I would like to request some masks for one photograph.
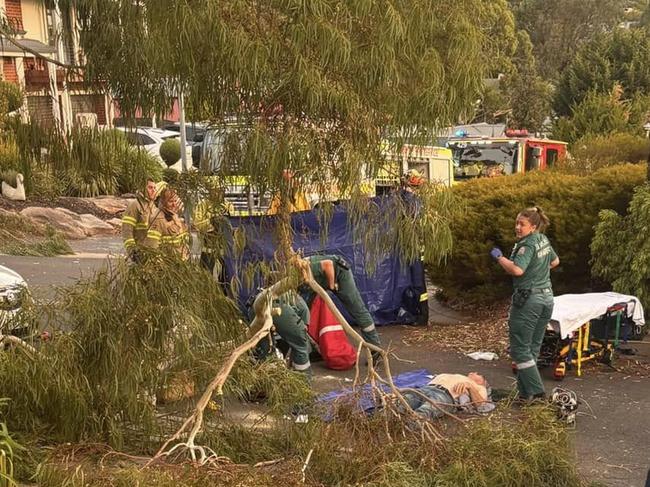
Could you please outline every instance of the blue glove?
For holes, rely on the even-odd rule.
[[[495,261],[502,257],[503,255],[502,251],[497,247],[495,247],[490,251],[490,255]]]

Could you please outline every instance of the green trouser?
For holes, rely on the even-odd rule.
[[[330,287],[325,274],[320,267],[320,262],[323,258],[332,260],[334,264],[335,274],[335,280],[339,290],[333,292],[341,302],[352,319],[351,325],[357,325],[361,330],[361,334],[364,340],[376,346],[381,346],[380,338],[375,326],[374,321],[363,301],[355,282],[353,274],[345,260],[338,256],[321,256],[320,260],[312,261],[311,265],[313,276],[320,286],[327,290]],[[314,295],[313,291],[309,290],[307,292],[309,305],[313,301]]]
[[[300,296],[294,295],[290,297],[283,296],[280,300],[274,301],[273,306],[281,308],[281,315],[273,315],[273,324],[277,332],[291,349],[291,361],[295,370],[306,373],[311,373],[309,356],[311,349],[309,339],[307,333],[307,326],[309,322],[309,310],[305,302]],[[269,350],[269,340],[265,338],[258,345],[258,351],[261,356],[265,356]]]
[[[516,291],[510,311],[509,322],[510,353],[517,369],[517,383],[520,397],[527,398],[544,394],[544,386],[537,367],[537,362],[545,331],[551,317],[553,309],[553,296],[551,288],[545,289],[534,289],[524,303],[517,304]]]

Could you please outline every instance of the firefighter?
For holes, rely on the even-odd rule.
[[[420,243],[421,250],[419,259],[413,262],[409,265],[409,269],[411,276],[411,285],[404,290],[403,298],[403,302],[408,311],[413,315],[416,324],[426,326],[428,322],[429,313],[428,304],[428,296],[425,272],[423,261],[423,249]],[[405,220],[403,224],[413,226],[422,211],[422,202],[418,193],[425,181],[420,172],[414,169],[409,169],[402,179],[402,188],[400,192],[400,196],[403,206],[403,213]]]
[[[309,356],[311,349],[307,329],[310,317],[309,309],[304,299],[294,292],[288,292],[273,301],[272,308],[280,308],[280,315],[273,315],[273,324],[278,334],[290,349],[290,356],[293,369],[306,375],[310,378],[312,374]],[[258,345],[259,358],[266,356],[269,350],[269,340],[265,337]]]
[[[293,177],[293,173],[288,170],[284,170],[282,176],[288,187],[289,194],[287,201],[290,213],[310,210],[311,206],[304,191],[297,186]],[[279,211],[282,204],[282,198],[281,194],[275,194],[270,204],[270,206],[267,212],[268,215],[276,215]]]
[[[420,199],[417,194],[418,189],[424,184],[424,177],[416,169],[411,169],[406,173],[402,179],[402,188],[400,195],[404,202],[407,208],[408,214],[414,217],[417,217],[421,210],[422,204]]]
[[[537,367],[537,362],[546,327],[551,317],[554,303],[549,270],[559,265],[559,259],[546,236],[541,232],[549,223],[549,219],[538,206],[521,211],[516,219],[515,232],[518,240],[514,246],[509,259],[504,257],[500,249],[496,247],[491,250],[490,254],[495,260],[513,279],[514,290],[509,318],[510,353],[516,367],[519,396],[522,400],[530,400],[545,397],[544,386]]]
[[[206,199],[198,203],[194,211],[194,224],[198,232],[198,236],[201,245],[200,264],[225,287],[226,277],[225,268],[222,256],[225,247],[224,234],[220,230],[222,226],[227,224],[227,216],[231,214],[234,209],[231,203],[219,203]]]
[[[159,249],[176,255],[185,261],[190,258],[189,235],[186,225],[180,218],[178,214],[181,204],[179,197],[174,190],[170,188],[166,188],[160,196],[159,208],[151,219],[148,232],[143,244],[146,247],[153,249]]]
[[[352,319],[352,324],[360,327],[362,336],[365,341],[381,348],[381,341],[374,322],[361,297],[348,263],[341,257],[337,255],[315,255],[308,258],[313,276],[316,282],[326,290],[332,291],[342,303]],[[307,293],[309,302],[310,306],[314,296],[310,289]]]
[[[151,217],[156,211],[156,207],[155,200],[164,187],[164,183],[156,183],[153,179],[147,178],[145,193],[137,192],[135,201],[129,204],[122,218],[122,234],[124,246],[128,256],[133,261],[137,260],[137,247],[142,245],[146,237]]]

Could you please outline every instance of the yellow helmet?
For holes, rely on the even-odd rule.
[[[406,174],[404,178],[405,182],[408,186],[412,186],[416,187],[422,185],[424,182],[424,178],[418,170],[414,169],[409,169]]]
[[[157,199],[161,194],[167,187],[168,185],[165,181],[161,181],[161,182],[156,183],[156,189],[154,195],[154,199]]]

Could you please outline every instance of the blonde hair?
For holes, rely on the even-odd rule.
[[[538,231],[541,231],[547,228],[550,224],[550,220],[539,206],[535,206],[533,207],[527,208],[521,211],[518,216],[526,218],[531,224],[535,226]]]

